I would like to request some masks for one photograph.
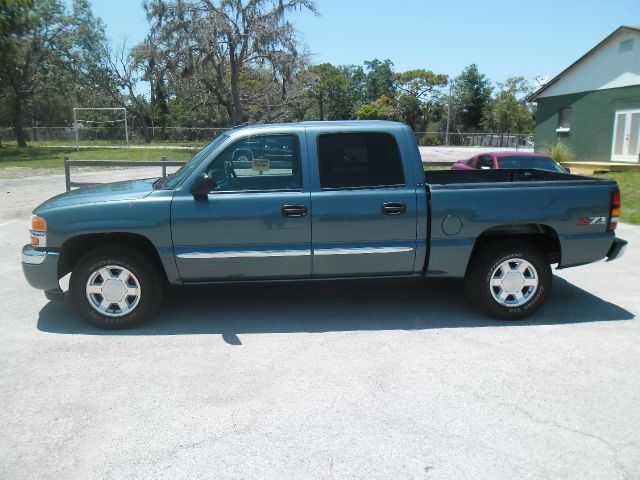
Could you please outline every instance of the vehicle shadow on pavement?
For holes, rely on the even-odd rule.
[[[554,277],[554,285],[551,296],[544,307],[529,319],[516,322],[503,322],[492,319],[475,310],[467,299],[463,281],[449,279],[419,280],[396,280],[252,284],[172,288],[168,290],[159,311],[153,319],[133,329],[121,331],[102,331],[84,322],[74,310],[70,300],[49,302],[40,310],[37,328],[45,332],[64,334],[103,335],[153,335],[220,334],[228,344],[240,345],[239,334],[346,331],[370,330],[413,330],[447,328],[497,327],[514,328],[535,325],[548,325],[627,320],[636,317],[630,312],[598,297],[558,277]]]

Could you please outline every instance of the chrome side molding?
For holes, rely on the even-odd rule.
[[[177,257],[183,259],[215,259],[238,258],[258,258],[281,257],[294,257],[315,255],[319,256],[338,255],[382,254],[393,253],[404,253],[413,251],[414,247],[400,247],[364,247],[342,248],[322,248],[311,250],[269,250],[245,251],[197,252],[199,251],[187,252],[178,254]]]
[[[414,247],[356,247],[352,248],[328,248],[314,249],[313,254],[318,256],[335,255],[354,255],[363,254],[396,253],[401,253],[413,251]]]
[[[214,252],[189,252],[178,254],[177,257],[184,259],[205,259],[228,258],[257,258],[280,257],[309,256],[311,255],[311,250],[265,250],[261,251],[236,251]]]

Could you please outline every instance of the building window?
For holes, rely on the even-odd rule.
[[[633,39],[626,39],[628,40],[624,40],[619,43],[619,52],[621,53],[628,52],[633,50]]]
[[[563,107],[559,109],[558,120],[558,127],[555,132],[569,132],[571,125],[571,107]]]

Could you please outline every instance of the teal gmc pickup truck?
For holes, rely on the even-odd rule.
[[[165,286],[229,282],[297,281],[383,277],[464,277],[471,302],[491,316],[507,320],[522,319],[539,309],[549,295],[552,282],[551,264],[563,268],[621,256],[627,243],[614,235],[620,209],[620,193],[615,181],[540,170],[424,171],[414,133],[404,124],[382,121],[348,121],[265,125],[231,129],[214,140],[175,173],[166,177],[114,183],[75,190],[49,199],[34,210],[31,222],[31,243],[22,249],[22,266],[28,282],[51,299],[63,297],[59,279],[70,273],[70,294],[77,311],[99,328],[126,328],[142,322],[159,308]]]

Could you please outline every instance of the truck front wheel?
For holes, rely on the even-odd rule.
[[[70,281],[71,295],[77,311],[90,323],[102,329],[121,329],[128,328],[140,323],[153,314],[160,302],[162,296],[163,284],[154,264],[142,251],[110,247],[104,247],[91,251],[81,258],[73,269]]]
[[[466,284],[469,297],[473,304],[493,317],[505,320],[516,320],[524,318],[532,314],[542,306],[550,293],[552,278],[550,266],[543,252],[535,245],[525,241],[516,240],[495,241],[484,247],[475,254],[466,277]]]

